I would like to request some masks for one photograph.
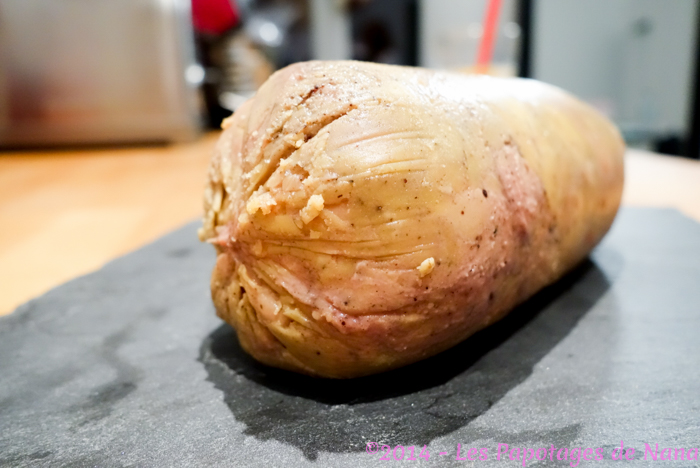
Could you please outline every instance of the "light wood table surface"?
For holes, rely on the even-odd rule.
[[[210,133],[193,143],[159,147],[140,147],[92,150],[0,152],[0,315],[10,313],[16,306],[70,279],[97,269],[106,262],[143,245],[201,215],[202,196],[208,162],[218,134]],[[623,204],[637,206],[673,207],[700,222],[700,162],[631,150],[627,153],[626,180]]]

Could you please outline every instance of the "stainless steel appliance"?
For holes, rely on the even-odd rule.
[[[0,146],[23,146],[187,140],[196,135],[199,125],[197,87],[205,74],[195,62],[189,0],[0,0]]]

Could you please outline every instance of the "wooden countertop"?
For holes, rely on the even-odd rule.
[[[97,269],[106,262],[147,243],[201,215],[202,195],[208,162],[218,134],[214,132],[193,143],[156,147],[64,151],[0,152],[0,288],[0,315],[9,313],[18,305],[70,279]],[[673,207],[700,222],[700,162],[631,150],[627,153],[626,182],[623,203],[627,205]]]

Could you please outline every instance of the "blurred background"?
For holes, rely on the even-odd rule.
[[[119,0],[0,0],[0,148],[67,145],[183,141],[193,140],[205,128],[215,128],[275,70],[297,61],[313,59],[352,59],[509,76],[531,77],[563,87],[595,106],[619,124],[629,145],[668,154],[697,158],[700,153],[698,0]]]

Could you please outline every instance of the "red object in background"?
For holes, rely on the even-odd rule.
[[[207,34],[219,35],[227,31],[237,24],[240,16],[237,8],[233,0],[192,0],[192,12],[194,28],[197,32]]]
[[[485,72],[491,62],[497,26],[502,0],[488,0],[483,26],[483,31],[477,58],[477,69],[481,69],[482,72]]]

